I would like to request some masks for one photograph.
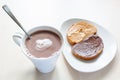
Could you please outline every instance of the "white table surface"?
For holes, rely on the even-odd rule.
[[[0,80],[120,80],[120,49],[119,45],[120,43],[120,35],[119,37],[120,31],[120,0],[0,0],[0,37],[1,35],[0,42]],[[67,62],[62,54],[60,56],[57,62],[55,70],[53,72],[46,74],[40,73],[36,70],[34,66],[21,52],[20,48],[14,43],[12,39],[12,35],[16,32],[22,32],[20,29],[12,20],[2,9],[1,6],[5,4],[7,4],[15,15],[25,28],[27,30],[28,30],[36,26],[47,25],[55,27],[59,29],[62,23],[66,20],[72,18],[78,18],[87,19],[95,22],[101,25],[109,31],[114,35],[117,41],[118,46],[118,50],[116,55],[112,62],[106,67],[103,69],[99,71],[91,73],[85,73],[79,72],[73,69]]]

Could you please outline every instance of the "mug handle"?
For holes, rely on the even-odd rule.
[[[19,47],[22,41],[23,35],[24,34],[19,33],[15,33],[13,36],[13,40]]]

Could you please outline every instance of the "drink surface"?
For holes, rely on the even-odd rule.
[[[26,39],[25,43],[28,50],[29,50],[30,54],[34,56],[39,58],[42,57],[48,57],[56,53],[60,48],[62,43],[61,42],[60,37],[56,34],[50,31],[42,30],[44,31],[38,31],[31,34],[31,39]]]

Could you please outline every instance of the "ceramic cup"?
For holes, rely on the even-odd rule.
[[[53,55],[46,58],[38,58],[31,55],[26,47],[25,42],[27,38],[27,36],[20,33],[16,33],[13,35],[13,39],[16,44],[20,47],[24,55],[26,55],[33,63],[38,70],[43,73],[47,73],[52,71],[53,70],[54,70],[57,60],[60,54],[61,53],[62,53],[63,39],[62,35],[61,35],[60,31],[52,27],[48,26],[40,26],[38,27],[33,28],[27,32],[29,33],[27,34],[31,34],[39,30],[45,30],[53,32],[59,36],[62,42],[61,48],[58,50],[58,52]]]

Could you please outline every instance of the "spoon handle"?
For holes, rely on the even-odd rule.
[[[13,14],[10,10],[7,5],[3,5],[2,7],[7,14],[13,19],[20,28],[24,31],[26,35],[30,38],[30,36],[22,26]]]

